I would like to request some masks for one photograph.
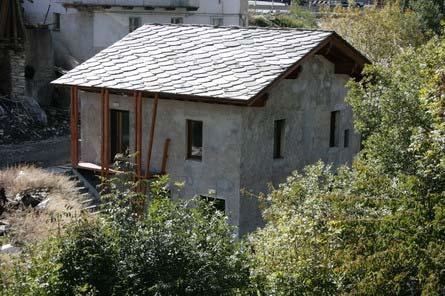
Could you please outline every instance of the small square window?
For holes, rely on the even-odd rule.
[[[283,158],[284,137],[285,119],[280,119],[282,120],[275,120],[274,123],[274,140],[273,153],[274,159],[278,159]]]
[[[181,17],[172,17],[171,19],[171,23],[174,24],[183,24],[183,18]]]
[[[60,31],[60,13],[53,13],[53,30],[56,31]]]
[[[338,147],[339,145],[339,129],[340,115],[340,111],[333,111],[332,113],[331,111],[330,126],[330,147]]]
[[[211,24],[214,26],[223,26],[224,24],[224,19],[221,17],[215,17],[211,18]]]
[[[141,26],[141,18],[139,17],[129,17],[129,32],[132,32]]]
[[[345,149],[347,147],[349,147],[349,141],[350,131],[349,129],[345,129],[344,132],[344,145]]]
[[[187,158],[192,159],[196,159],[201,160],[202,158],[203,134],[203,122],[201,121],[187,120]]]

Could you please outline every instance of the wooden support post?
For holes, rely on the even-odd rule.
[[[109,143],[108,145],[109,137],[109,93],[107,89],[102,89],[101,94],[101,99],[102,107],[101,105],[102,115],[102,131],[101,154],[101,173],[102,177],[106,177],[108,175],[109,167]]]
[[[165,141],[164,145],[163,156],[161,170],[161,174],[166,174],[166,168],[168,156],[169,147],[171,140],[172,139],[167,138]]]
[[[104,143],[105,149],[104,147],[105,163],[105,176],[108,177],[109,170],[110,156],[110,150],[109,145],[110,141],[109,134],[109,93],[108,89],[105,89],[104,94],[104,129],[105,139]]]
[[[72,85],[71,89],[70,112],[70,118],[71,140],[71,148],[70,146],[71,163],[74,168],[78,165],[78,109],[78,100],[77,87]]]
[[[150,169],[150,165],[152,152],[154,136],[156,120],[157,113],[157,109],[159,97],[159,93],[156,93],[155,96],[152,109],[152,118],[150,131],[149,138],[147,156],[146,165],[145,178],[147,178],[151,177],[149,169]]]
[[[135,156],[135,161],[137,179],[141,177],[142,146],[142,96],[141,92],[136,92],[134,93],[135,105],[135,151],[136,155]]]

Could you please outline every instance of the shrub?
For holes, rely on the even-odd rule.
[[[150,202],[144,206],[145,195],[139,190],[145,184],[136,184],[132,173],[124,171],[119,173],[104,183],[104,202],[103,215],[96,219],[84,219],[73,223],[63,235],[45,248],[25,252],[21,264],[16,265],[16,272],[9,275],[2,286],[2,293],[9,295],[227,295],[242,291],[248,285],[249,277],[244,250],[234,235],[234,229],[229,226],[224,215],[202,201],[192,199],[188,201],[174,201],[169,199],[168,178],[160,178],[150,182]],[[25,264],[25,260],[30,260],[31,264]],[[127,169],[132,167],[124,165]]]

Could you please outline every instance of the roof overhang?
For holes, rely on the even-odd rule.
[[[261,107],[265,105],[268,98],[268,94],[272,88],[276,86],[281,80],[289,78],[297,78],[302,65],[309,59],[316,55],[321,55],[334,64],[335,68],[335,74],[343,74],[359,80],[363,69],[366,64],[371,64],[370,60],[361,53],[336,33],[332,31],[332,34],[327,37],[315,47],[279,75],[270,83],[249,99],[243,100],[230,98],[201,96],[148,91],[142,90],[130,90],[107,87],[110,93],[131,96],[136,92],[141,92],[142,96],[147,97],[154,97],[157,93],[160,99],[164,99],[221,104],[241,106]],[[56,86],[65,87],[77,86],[79,90],[90,92],[100,92],[103,87],[92,87],[80,86],[69,84],[62,84],[52,83]]]
[[[335,74],[344,74],[349,76],[358,80],[362,78],[361,74],[365,65],[367,64],[371,64],[371,61],[336,33],[335,32],[330,36],[328,37],[297,62],[290,67],[256,95],[247,101],[247,105],[252,106],[259,105],[258,101],[263,101],[266,94],[282,80],[299,72],[299,67],[307,61],[307,60],[316,55],[321,55],[331,62],[335,65]]]

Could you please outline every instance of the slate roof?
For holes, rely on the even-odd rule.
[[[222,27],[216,27],[200,25],[170,25],[150,24],[141,27],[53,82],[59,85],[76,85],[82,87],[107,88],[121,90],[190,96],[207,97],[244,102],[252,98],[289,68],[329,37],[336,33],[330,31],[310,30]]]

